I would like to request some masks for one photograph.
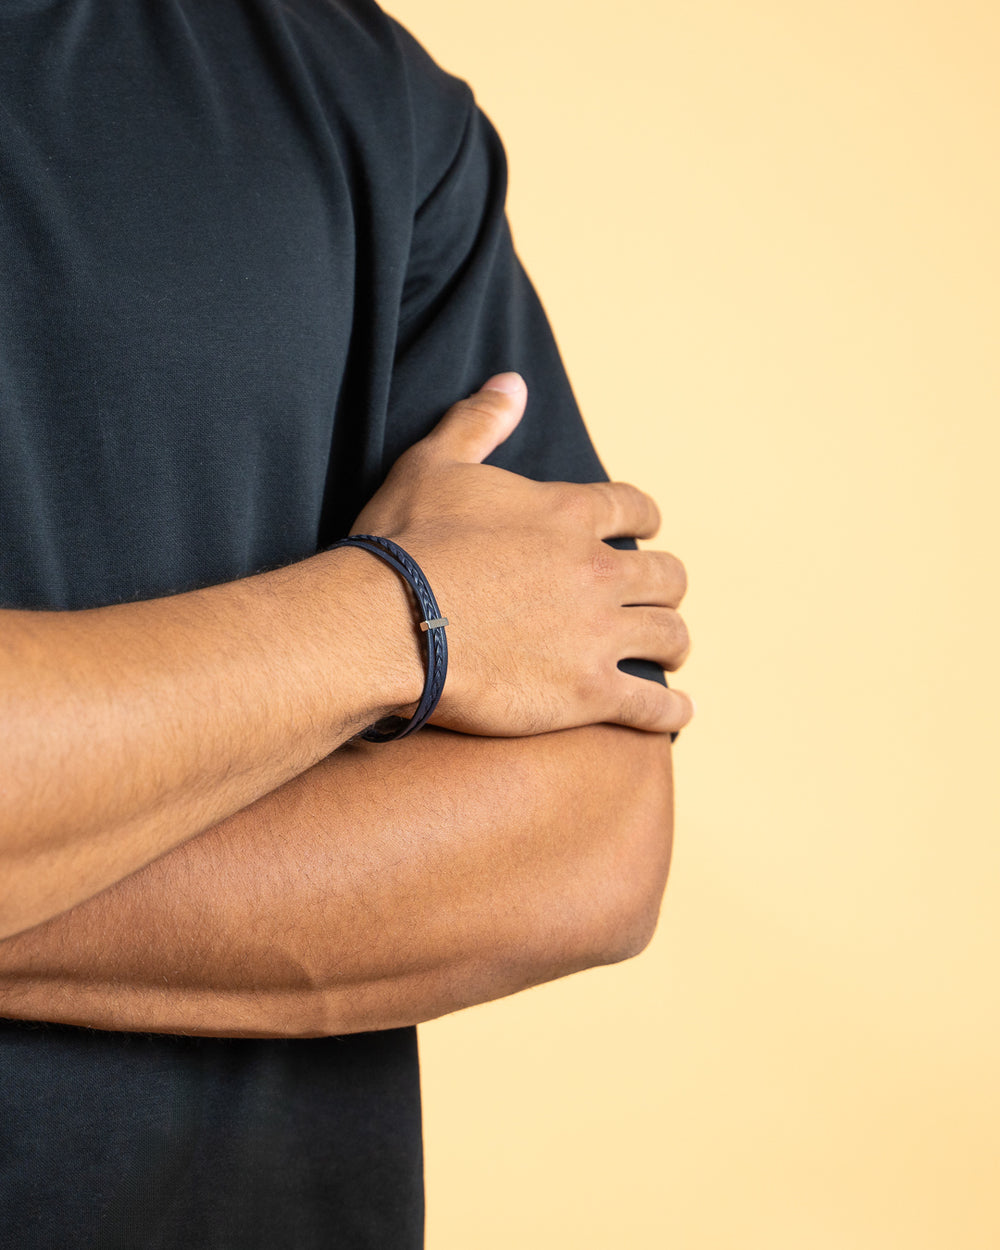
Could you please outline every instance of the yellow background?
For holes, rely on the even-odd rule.
[[[998,566],[1000,198],[1000,11],[991,0],[616,0],[615,4],[560,0],[389,0],[390,7],[447,67],[469,79],[506,140],[512,168],[511,212],[517,243],[549,310],[595,441],[612,475],[640,483],[662,502],[661,540],[688,563],[693,654],[679,681],[698,698],[699,718],[677,746],[678,817],[673,873],[656,941],[642,957],[423,1027],[430,1250],[667,1250],[996,1250],[1000,1245],[1000,821],[998,817]]]

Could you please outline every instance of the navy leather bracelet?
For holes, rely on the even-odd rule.
[[[390,540],[377,535],[353,535],[331,545],[331,549],[344,546],[354,546],[368,551],[388,564],[410,585],[421,609],[420,629],[427,634],[427,674],[422,698],[412,718],[408,721],[398,717],[388,718],[366,729],[361,736],[369,741],[383,743],[404,737],[422,726],[433,713],[441,697],[447,673],[447,641],[445,631],[448,621],[441,614],[434,595],[422,571],[405,550]]]

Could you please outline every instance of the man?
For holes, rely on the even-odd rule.
[[[633,488],[609,485],[586,436],[540,307],[514,255],[505,221],[503,150],[468,93],[368,0],[62,0],[5,0],[0,10],[0,238],[0,687],[3,691],[0,944],[1,1228],[17,1247],[407,1247],[421,1244],[422,1195],[415,1023],[640,950],[651,934],[669,863],[670,735],[690,718],[690,701],[648,678],[684,659],[683,569],[672,556],[626,549],[658,527],[655,504]],[[366,550],[328,547],[349,532],[388,536],[417,560],[448,619],[448,677],[430,727],[385,745],[357,738],[384,715],[411,716],[425,684],[425,644],[406,584]]]

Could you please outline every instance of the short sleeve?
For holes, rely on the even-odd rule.
[[[516,431],[487,461],[536,480],[598,481],[608,476],[589,437],[543,307],[516,253],[506,215],[507,163],[501,139],[465,84],[444,73],[402,32],[411,66],[411,106],[417,150],[417,204],[400,312],[388,427],[424,433],[457,398],[472,393],[492,374],[513,369],[526,379],[529,395],[526,412]],[[629,672],[663,682],[662,670],[648,661],[622,662]],[[634,547],[632,540],[615,540],[613,546]],[[405,447],[389,447],[394,459]]]
[[[443,72],[403,31],[398,32],[405,45],[416,170],[415,213],[401,304],[388,425],[407,431],[427,425],[459,397],[474,392],[491,374],[512,369],[524,375],[529,389],[528,406],[520,427],[489,461],[536,479],[591,481],[607,477],[588,435],[542,306],[516,254],[505,212],[507,165],[501,140],[464,83]]]

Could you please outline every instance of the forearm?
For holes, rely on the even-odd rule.
[[[0,611],[0,937],[17,933],[86,899],[300,774],[381,715],[415,708],[423,688],[423,658],[409,593],[398,576],[367,552],[341,549],[256,577],[161,599],[72,612]],[[658,732],[676,729],[691,716],[690,700],[656,683],[639,681],[617,667],[622,657],[639,655],[672,670],[687,652],[687,634],[676,608],[684,592],[684,567],[668,553],[611,550],[604,538],[653,535],[660,521],[654,501],[627,484],[539,483],[481,463],[511,432],[524,412],[524,382],[500,376],[504,389],[487,388],[450,409],[434,429],[399,458],[356,522],[362,531],[391,536],[429,568],[456,635],[434,723],[469,734],[512,737],[610,722]]]
[[[638,951],[651,933],[669,862],[671,813],[670,739],[617,727],[594,726],[526,739],[488,740],[427,729],[395,744],[345,748],[273,794],[68,913],[0,945],[0,1014],[115,1029],[253,1036],[339,1033],[412,1024]]]
[[[83,900],[299,774],[381,715],[420,693],[421,661],[404,590],[395,575],[361,552],[338,551],[256,577],[167,598],[79,612],[0,611],[0,936],[17,932]]]

